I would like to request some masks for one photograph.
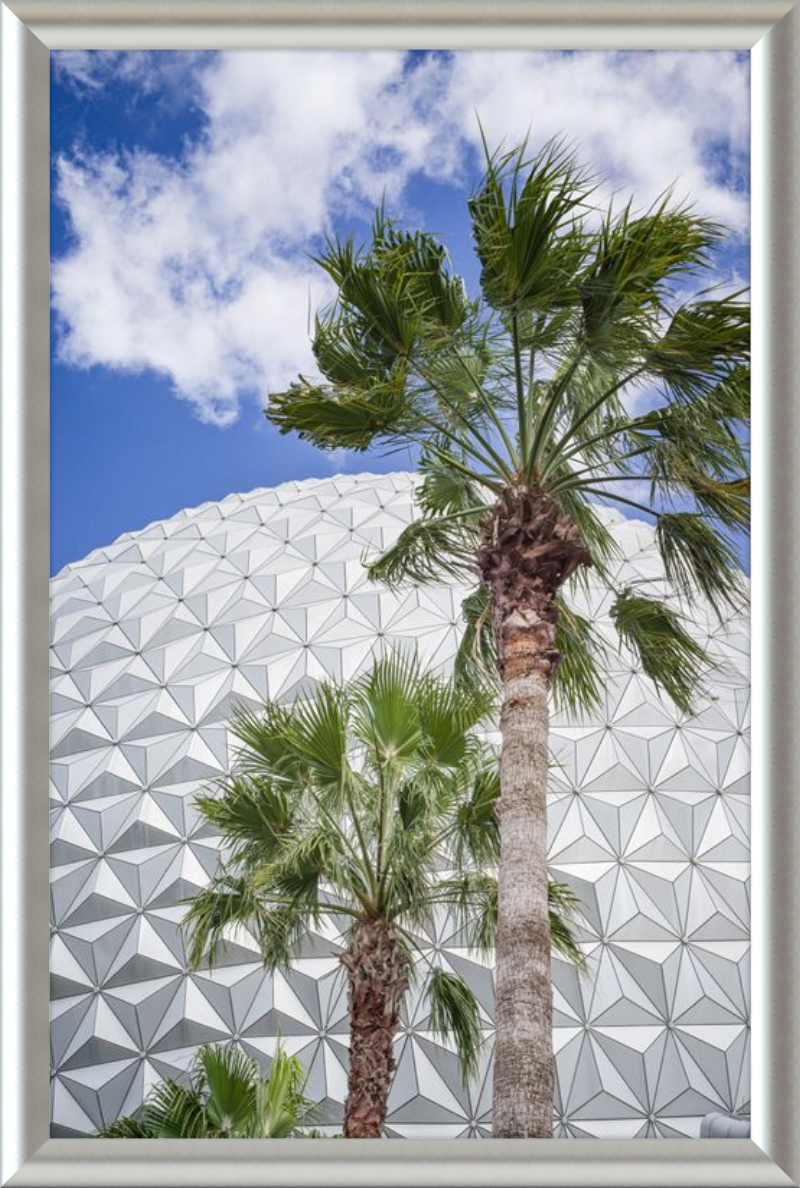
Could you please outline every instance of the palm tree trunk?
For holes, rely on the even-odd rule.
[[[493,1133],[499,1137],[548,1137],[552,1136],[553,1086],[551,944],[547,889],[546,796],[548,757],[548,682],[540,670],[524,671],[505,676],[501,717],[502,746],[500,764],[501,796],[498,807],[501,841],[498,881],[498,922],[496,938],[496,1035],[494,1059],[494,1096]]]
[[[406,974],[407,958],[390,925],[385,920],[371,919],[356,928],[347,951],[341,959],[347,971],[349,983],[350,1061],[347,1098],[345,1108],[344,1136],[348,1138],[381,1138],[386,1116],[388,1098],[395,1066],[393,1043],[398,1028],[400,1002],[408,984]]]
[[[498,881],[493,1131],[497,1137],[552,1138],[554,1069],[552,1037],[551,945],[548,900],[546,795],[548,764],[548,692],[559,657],[555,644],[557,617],[556,592],[578,566],[592,563],[577,530],[550,498],[534,490],[508,490],[485,520],[478,562],[493,603],[502,683],[500,796],[497,808],[501,842]]]

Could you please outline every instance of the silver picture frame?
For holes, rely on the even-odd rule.
[[[800,599],[800,11],[787,0],[496,0],[490,6],[482,0],[8,0],[0,5],[0,380],[0,954],[0,1184],[12,1188],[233,1188],[364,1188],[368,1185],[469,1188],[512,1186],[648,1188],[777,1188],[800,1180],[800,634],[793,619]],[[256,1141],[48,1139],[48,930],[46,785],[48,754],[47,673],[48,630],[49,50],[61,49],[320,47],[722,48],[752,51],[753,113],[754,507],[752,575],[753,779],[752,1139],[679,1141],[603,1140],[572,1142],[429,1140],[374,1144],[303,1140]]]

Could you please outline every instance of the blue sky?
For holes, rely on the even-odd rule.
[[[220,54],[62,51],[52,54],[52,157],[51,571],[182,507],[295,478],[408,467],[403,456],[326,454],[274,433],[261,413],[269,389],[279,389],[299,370],[312,371],[307,329],[309,309],[326,299],[322,277],[309,258],[325,232],[365,234],[375,204],[385,195],[390,212],[442,235],[469,285],[477,283],[464,202],[479,171],[478,112],[491,143],[530,134],[534,145],[562,132],[604,177],[604,189],[647,204],[668,185],[732,229],[730,243],[717,262],[718,279],[737,286],[749,276],[749,58],[727,53],[562,53],[460,52],[456,54],[235,52]]]

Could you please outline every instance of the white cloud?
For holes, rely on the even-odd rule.
[[[182,101],[186,102],[193,90],[197,70],[215,55],[207,51],[199,51],[178,53],[167,51],[111,51],[63,50],[52,53],[52,62],[57,79],[89,98],[92,92],[99,93],[109,83],[123,83],[138,90],[142,94],[149,95],[165,87],[180,88]]]
[[[478,143],[474,114],[477,109],[491,145],[504,137],[512,144],[530,132],[534,145],[561,134],[579,147],[581,158],[594,162],[611,187],[635,195],[638,204],[649,203],[675,182],[677,197],[690,196],[704,212],[743,232],[749,217],[747,194],[731,187],[730,171],[746,182],[749,147],[749,71],[747,63],[731,53],[689,51],[654,53],[465,53],[455,58],[444,117],[466,138]]]
[[[744,231],[747,223],[747,195],[730,186],[730,168],[744,170],[748,131],[748,66],[728,54],[580,55],[465,53],[411,61],[396,53],[239,53],[209,56],[56,54],[56,68],[99,101],[111,77],[141,92],[181,84],[204,115],[204,131],[177,160],[141,151],[107,155],[78,150],[58,162],[58,195],[70,218],[75,246],[53,266],[53,303],[61,327],[60,356],[77,367],[96,365],[136,372],[152,369],[170,378],[177,395],[191,402],[200,418],[223,425],[237,418],[241,398],[258,397],[312,366],[307,331],[308,314],[324,297],[323,279],[306,255],[315,238],[343,214],[366,212],[385,194],[390,205],[402,204],[409,179],[420,174],[444,181],[463,181],[474,172],[478,111],[491,141],[531,133],[534,143],[563,132],[601,166],[611,185],[649,201],[675,178],[705,211]]]

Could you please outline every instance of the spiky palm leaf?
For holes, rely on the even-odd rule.
[[[703,647],[689,634],[677,613],[664,602],[625,588],[619,592],[611,608],[611,615],[621,640],[631,648],[643,672],[653,680],[657,687],[662,686],[673,702],[685,713],[691,712],[693,695],[697,692],[706,664],[706,657]]]
[[[209,1045],[199,1049],[189,1070],[186,1084],[169,1078],[155,1086],[136,1116],[120,1118],[101,1132],[103,1138],[282,1138],[300,1134],[313,1118],[313,1108],[304,1095],[305,1071],[297,1058],[278,1048],[271,1062],[268,1076],[262,1076],[257,1062],[238,1048]]]

